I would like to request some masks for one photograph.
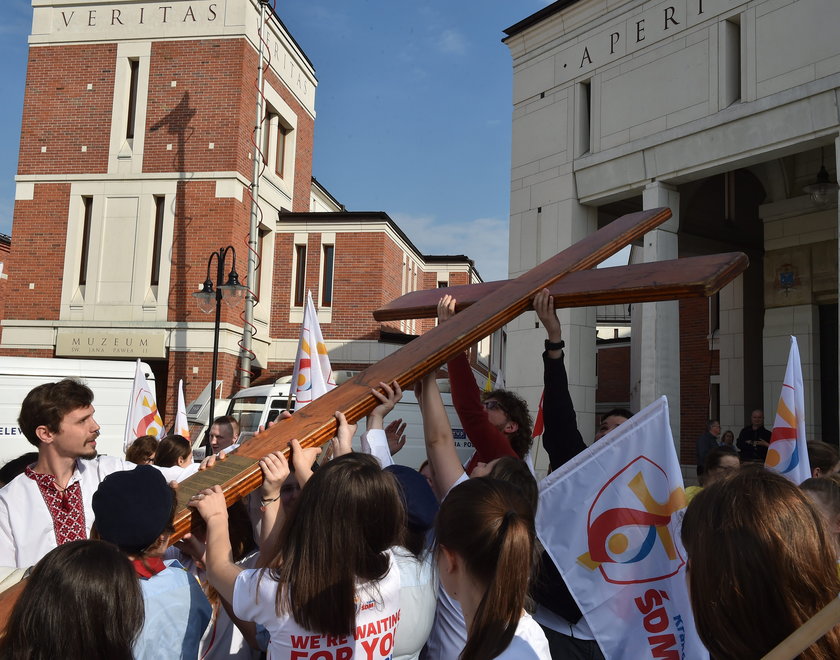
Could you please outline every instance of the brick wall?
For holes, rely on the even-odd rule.
[[[709,304],[707,299],[680,300],[680,354],[681,458],[684,463],[692,463],[695,455],[696,440],[704,431],[709,414],[710,400],[710,377],[719,373],[719,351],[709,351]]]
[[[606,403],[627,404],[630,400],[630,349],[629,345],[605,346],[599,347],[597,353],[597,378],[596,403]]]
[[[70,185],[62,183],[36,184],[33,200],[16,200],[12,240],[18,248],[11,252],[9,263],[10,276],[6,289],[5,319],[29,319],[42,320],[58,318],[63,272]]]
[[[247,239],[249,210],[246,201],[240,202],[234,198],[215,198],[215,183],[203,181],[178,183],[176,197],[175,225],[173,234],[172,269],[168,316],[169,320],[184,322],[205,322],[215,317],[202,313],[192,295],[206,278],[208,257],[222,247],[233,246],[236,252],[236,268],[243,283],[247,272]],[[241,325],[242,306],[232,308],[223,303],[221,318],[223,322]],[[225,263],[224,279],[233,266],[232,255],[228,254]],[[210,277],[215,287],[217,275],[215,258],[210,269]]]
[[[22,121],[18,170],[18,174],[103,173],[107,171],[116,50],[116,44],[86,44],[30,48],[29,53]]]
[[[250,178],[251,170],[242,166],[242,159],[247,158],[254,113],[245,118],[242,106],[246,83],[243,73],[243,62],[246,43],[243,39],[211,40],[159,41],[152,44],[143,164],[145,172],[239,171]],[[167,150],[167,144],[172,144],[172,150]]]

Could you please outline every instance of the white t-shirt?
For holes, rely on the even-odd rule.
[[[21,568],[32,566],[57,545],[52,517],[36,482],[22,473],[0,490],[0,566],[5,566]],[[75,470],[67,486],[79,481],[84,509],[86,534],[88,538],[94,518],[92,498],[100,483],[108,474],[135,468],[136,464],[108,456],[101,456],[91,460],[77,459]]]
[[[495,660],[551,660],[548,643],[544,634],[538,623],[528,614],[524,614],[519,621],[514,637],[510,644],[501,654],[497,656]]]
[[[420,561],[410,552],[404,548],[396,547],[392,549],[399,572],[401,584],[399,598],[401,623],[396,632],[393,660],[416,660],[428,638],[434,621],[437,601],[438,577],[433,565],[433,552],[427,552]]]
[[[386,660],[391,658],[394,646],[394,634],[400,618],[399,598],[400,580],[393,555],[389,550],[389,571],[383,579],[374,583],[363,583],[357,587],[356,596],[358,607],[354,634],[339,636],[312,633],[304,629],[288,614],[278,615],[276,609],[277,591],[280,585],[265,570],[244,570],[238,575],[234,586],[233,609],[236,616],[244,620],[253,621],[265,627],[270,635],[268,658],[276,660],[318,660],[329,657],[335,660]]]
[[[438,589],[438,600],[434,623],[427,644],[428,658],[436,660],[458,660],[466,642],[466,625],[460,604],[448,595],[441,584]],[[450,488],[450,490],[469,479],[467,474],[463,473]]]

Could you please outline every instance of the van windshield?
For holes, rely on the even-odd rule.
[[[252,396],[250,397],[235,398],[231,400],[230,408],[228,414],[237,419],[240,425],[240,434],[245,433],[249,434],[249,437],[257,432],[265,405],[267,398],[266,396]]]

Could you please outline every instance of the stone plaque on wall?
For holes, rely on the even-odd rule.
[[[98,357],[165,358],[166,330],[143,330],[93,329],[73,329],[59,328],[57,332],[56,345],[56,357]]]

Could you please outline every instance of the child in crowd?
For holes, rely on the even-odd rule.
[[[466,660],[537,658],[549,660],[548,644],[540,627],[524,610],[529,581],[533,567],[535,535],[533,509],[514,485],[494,479],[476,478],[461,483],[451,490],[442,502],[436,525],[438,564],[441,582],[449,595],[460,603],[468,630],[467,641],[460,658]]]
[[[134,647],[134,657],[138,660],[158,660],[165,657],[196,658],[200,640],[211,617],[211,607],[198,582],[176,561],[162,559],[171,534],[176,502],[175,493],[158,470],[152,466],[141,465],[132,470],[112,473],[104,479],[93,496],[94,523],[95,535],[119,547],[130,559],[138,578],[145,603],[145,623]]]
[[[53,660],[57,658],[84,658],[90,660],[133,660],[132,646],[144,622],[143,597],[131,563],[116,547],[103,541],[79,540],[59,546],[48,553],[36,564],[24,587],[7,623],[5,635],[0,642],[0,657],[33,660]]]
[[[361,454],[350,454],[334,459],[310,476],[296,464],[296,473],[303,486],[298,503],[282,524],[277,541],[264,534],[262,549],[270,559],[267,569],[245,571],[231,562],[225,499],[219,486],[203,491],[190,501],[207,523],[207,571],[211,584],[230,602],[237,617],[263,625],[270,633],[269,657],[290,658],[293,649],[319,649],[333,657],[361,657],[379,660],[392,656],[395,630],[400,617],[399,600],[400,580],[389,549],[397,543],[403,523],[404,511],[394,477],[381,469],[375,458]],[[275,473],[271,479],[277,490],[276,496],[263,498],[263,508],[280,508],[279,489],[289,471]],[[293,454],[301,455],[295,440]]]

